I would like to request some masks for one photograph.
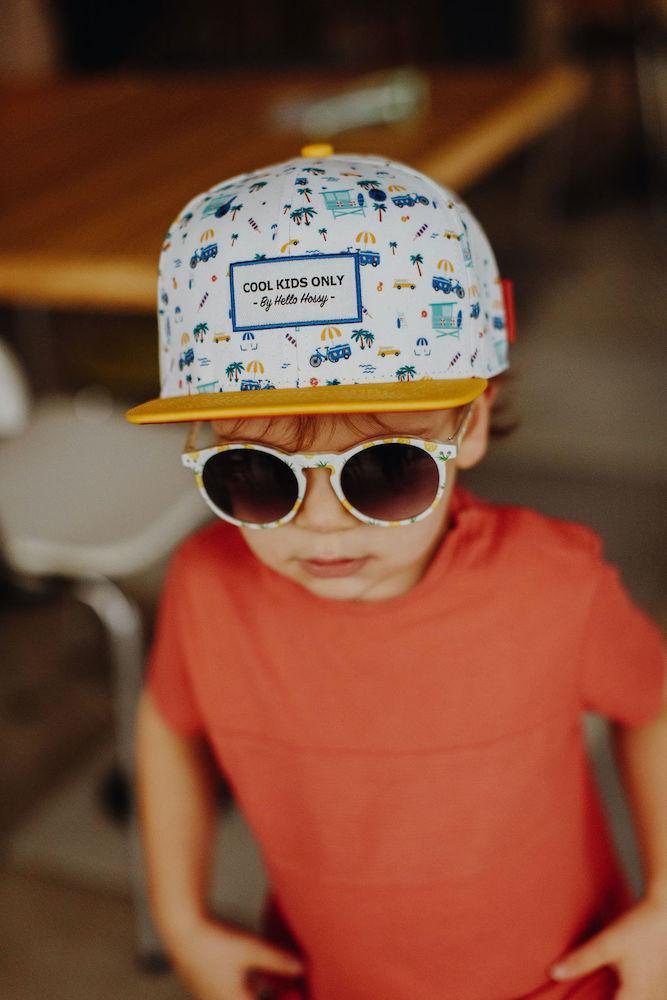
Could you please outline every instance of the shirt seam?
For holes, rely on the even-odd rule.
[[[268,745],[306,753],[335,756],[358,754],[380,756],[423,756],[454,751],[488,747],[501,742],[516,738],[544,727],[560,716],[574,715],[566,729],[571,730],[580,729],[582,713],[578,705],[574,702],[541,719],[536,723],[489,739],[469,742],[410,749],[378,748],[361,746],[357,747],[336,747],[301,745],[228,726],[214,725],[208,730],[212,734],[232,735]]]

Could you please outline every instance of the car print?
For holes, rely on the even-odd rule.
[[[395,356],[399,356],[401,352],[400,349],[393,347],[380,347],[377,352],[380,357]]]
[[[432,286],[434,290],[443,292],[447,294],[454,292],[459,298],[463,298],[466,295],[463,287],[457,279],[446,277],[434,276],[432,280]]]
[[[349,344],[346,343],[333,346],[327,346],[323,351],[319,346],[309,358],[311,366],[318,367],[324,361],[329,361],[336,362],[350,358],[351,354],[351,348]]]
[[[217,243],[212,243],[204,247],[200,250],[196,248],[190,260],[190,267],[194,269],[197,265],[198,262],[205,262],[217,256],[218,251],[218,247]]]
[[[192,348],[188,348],[180,355],[178,365],[180,371],[183,371],[183,368],[192,364],[195,359],[194,352]]]
[[[450,230],[444,230],[443,236],[449,239],[454,239],[458,241],[462,238],[462,234],[458,234],[454,231]]]
[[[394,279],[393,287],[399,289],[405,288],[409,288],[414,290],[416,287],[415,283],[407,279]]]
[[[229,342],[230,340],[230,334],[216,334],[213,338],[214,343]]]
[[[406,193],[392,196],[392,202],[398,207],[412,207],[418,203],[426,205],[430,203],[428,198],[422,195]]]

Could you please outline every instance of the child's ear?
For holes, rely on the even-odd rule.
[[[463,469],[473,467],[484,457],[488,445],[491,413],[498,386],[490,383],[482,395],[475,400],[468,425],[455,460],[457,467]]]

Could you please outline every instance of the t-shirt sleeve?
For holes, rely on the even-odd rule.
[[[172,557],[163,583],[158,606],[153,637],[147,660],[144,681],[160,714],[171,728],[184,735],[194,735],[203,731],[203,725],[193,689],[188,656],[188,632],[187,595],[183,550],[179,549]]]
[[[594,591],[584,635],[582,655],[582,692],[584,708],[629,726],[641,725],[657,716],[662,708],[665,677],[663,642],[659,628],[630,598],[615,567],[601,560],[597,563],[597,584]]]

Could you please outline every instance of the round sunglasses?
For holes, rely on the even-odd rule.
[[[469,403],[457,430],[444,442],[404,436],[384,437],[363,441],[344,451],[333,453],[294,453],[252,442],[225,443],[199,450],[186,450],[182,455],[183,465],[194,472],[198,489],[211,510],[226,521],[243,527],[260,528],[277,527],[288,522],[297,514],[307,488],[306,469],[325,468],[329,472],[331,485],[341,504],[363,523],[383,527],[399,526],[416,522],[428,516],[438,504],[445,490],[447,462],[456,455],[472,411]],[[188,439],[188,445],[194,440],[196,426]]]

